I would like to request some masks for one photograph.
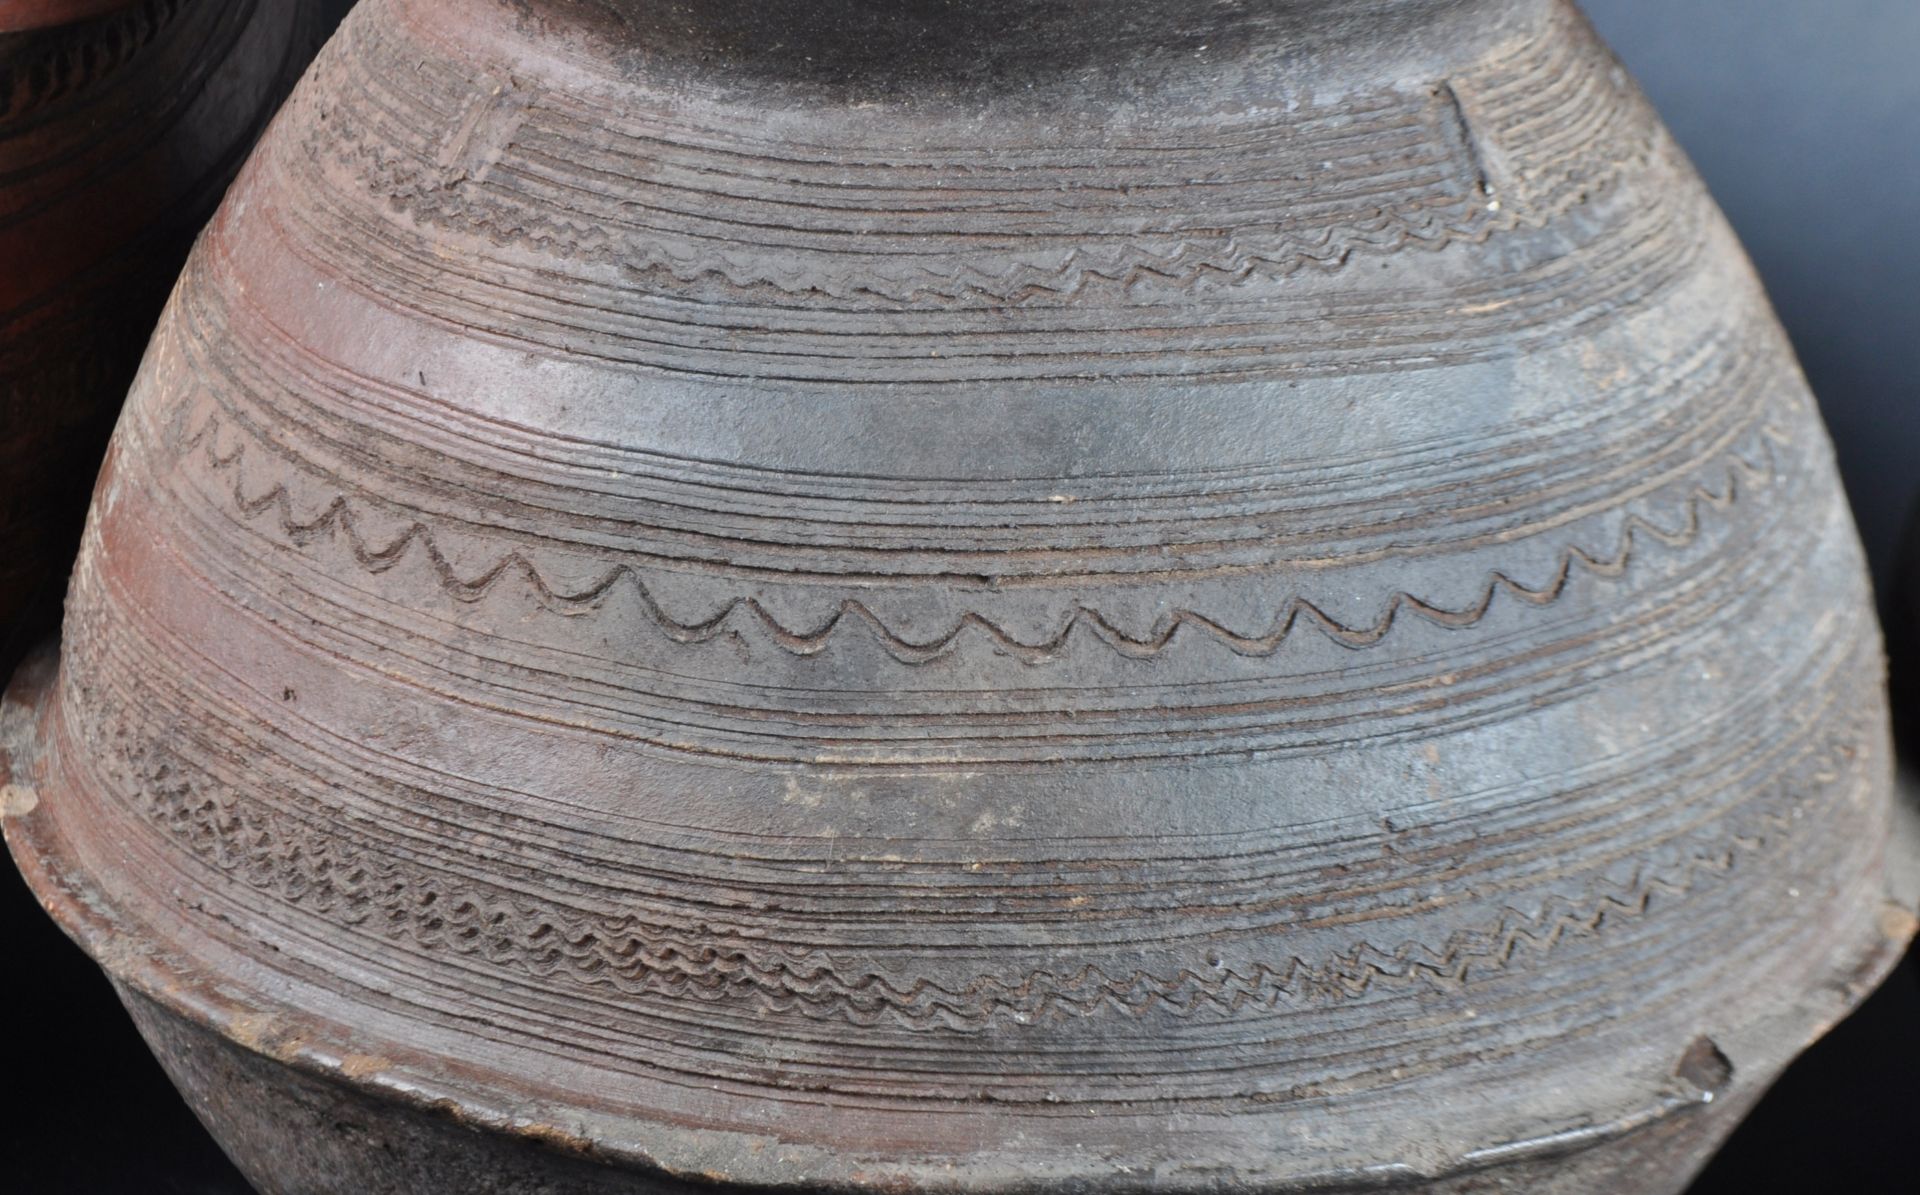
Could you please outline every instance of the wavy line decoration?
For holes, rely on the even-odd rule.
[[[1250,659],[1273,657],[1304,628],[1356,650],[1376,646],[1409,616],[1445,629],[1470,629],[1485,620],[1503,596],[1532,607],[1548,607],[1562,598],[1580,575],[1615,580],[1626,574],[1647,540],[1676,551],[1691,546],[1706,528],[1708,515],[1732,509],[1746,490],[1772,485],[1782,474],[1774,444],[1790,442],[1784,432],[1762,424],[1758,461],[1731,449],[1723,455],[1724,480],[1718,487],[1697,483],[1679,504],[1678,519],[1669,526],[1637,512],[1625,515],[1612,546],[1595,551],[1574,543],[1560,549],[1557,565],[1543,583],[1532,586],[1500,570],[1491,571],[1473,602],[1449,607],[1401,590],[1390,594],[1374,622],[1344,623],[1306,596],[1293,596],[1266,630],[1243,633],[1204,613],[1183,607],[1161,616],[1146,634],[1130,634],[1100,609],[1083,603],[1062,612],[1056,628],[1038,638],[1022,638],[977,611],[962,612],[946,630],[921,638],[900,633],[865,602],[849,596],[812,625],[788,625],[754,597],[732,597],[701,618],[683,618],[666,609],[637,568],[617,563],[582,588],[559,587],[522,551],[510,550],[476,574],[462,574],[437,542],[433,527],[417,518],[391,539],[376,543],[362,529],[353,500],[338,494],[312,518],[297,518],[284,481],[250,495],[240,474],[249,440],[243,438],[224,454],[218,447],[221,419],[213,413],[182,443],[182,457],[199,449],[212,473],[233,472],[230,494],[234,509],[249,523],[270,515],[272,528],[298,549],[338,539],[365,572],[378,576],[412,559],[423,560],[447,597],[464,604],[477,604],[510,580],[524,585],[542,610],[572,618],[596,613],[618,590],[626,590],[666,639],[684,645],[702,645],[741,631],[743,621],[793,656],[817,656],[851,628],[863,628],[891,658],[909,667],[931,663],[956,653],[969,633],[981,634],[995,650],[1034,666],[1058,660],[1081,631],[1125,657],[1144,660],[1160,656],[1185,638],[1200,637]]]
[[[475,958],[512,971],[640,996],[751,1006],[766,1014],[931,1032],[978,1033],[1004,1025],[1027,1026],[1057,1017],[1088,1018],[1110,1013],[1243,1016],[1292,1005],[1358,1000],[1378,988],[1420,986],[1449,991],[1556,950],[1570,939],[1597,937],[1735,873],[1747,859],[1767,856],[1806,822],[1806,814],[1842,781],[1858,775],[1870,743],[1857,718],[1821,734],[1809,751],[1747,803],[1775,803],[1668,863],[1641,862],[1624,881],[1598,876],[1578,895],[1548,894],[1531,911],[1508,906],[1487,924],[1456,929],[1437,945],[1413,938],[1388,948],[1364,941],[1313,962],[1297,956],[1161,974],[1145,968],[1117,974],[1091,962],[1068,970],[1039,968],[1013,981],[987,973],[958,986],[846,970],[829,951],[745,940],[732,928],[678,929],[630,915],[600,914],[536,905],[401,862],[328,829],[324,833],[213,778],[157,739],[120,734],[113,741],[135,744],[118,779],[150,818],[205,863],[289,904],[424,952]]]
[[[1358,254],[1386,256],[1413,248],[1437,253],[1458,244],[1482,245],[1499,234],[1546,226],[1561,213],[1611,189],[1616,178],[1605,179],[1566,201],[1558,211],[1501,215],[1487,211],[1485,199],[1452,196],[1443,206],[1427,203],[1374,207],[1339,226],[1312,231],[1244,226],[1218,239],[1177,238],[1164,249],[1133,241],[1096,253],[1081,241],[1051,253],[1036,247],[997,270],[981,266],[977,253],[932,267],[889,262],[875,254],[837,278],[812,261],[780,270],[764,259],[745,264],[719,249],[706,253],[674,248],[658,234],[619,236],[602,227],[567,221],[532,206],[493,196],[487,203],[445,193],[423,168],[418,176],[391,162],[361,163],[383,197],[432,223],[501,244],[621,268],[628,276],[674,287],[720,286],[736,295],[798,300],[874,301],[906,305],[983,303],[994,306],[1024,306],[1038,301],[1071,303],[1102,285],[1129,294],[1147,286],[1175,294],[1209,283],[1235,287],[1257,279],[1278,280],[1306,271],[1339,272]]]
[[[1101,284],[1128,293],[1146,286],[1178,294],[1207,282],[1230,287],[1258,279],[1279,280],[1307,270],[1334,273],[1347,267],[1356,255],[1385,256],[1412,249],[1438,252],[1460,244],[1483,245],[1497,235],[1547,228],[1569,212],[1606,196],[1658,156],[1659,142],[1650,119],[1631,138],[1608,126],[1618,144],[1605,153],[1585,147],[1555,168],[1552,184],[1536,180],[1534,203],[1514,194],[1497,201],[1464,169],[1453,190],[1360,209],[1320,228],[1299,228],[1243,222],[1211,237],[1174,230],[1158,240],[1144,236],[1094,250],[1086,237],[1050,238],[1034,235],[1035,246],[1005,253],[998,265],[983,265],[977,245],[930,265],[868,251],[851,266],[835,265],[841,254],[795,248],[800,260],[781,266],[779,258],[763,253],[750,263],[732,258],[723,247],[697,251],[693,238],[682,237],[679,248],[658,228],[623,235],[603,221],[572,220],[498,190],[446,184],[435,162],[405,158],[374,143],[329,141],[306,147],[309,159],[325,153],[348,160],[384,203],[401,206],[422,220],[491,242],[622,269],[629,277],[682,287],[713,283],[741,296],[758,294],[788,300],[877,301],[903,305],[981,303],[995,306],[1074,301]]]
[[[1519,61],[1481,77],[1442,78],[1428,87],[1380,93],[1372,125],[1354,123],[1354,111],[1307,108],[1266,129],[1250,156],[1274,162],[1272,178],[1216,180],[1217,161],[1195,158],[1206,182],[1171,206],[1194,226],[1096,239],[1113,208],[1060,206],[1058,195],[1075,191],[1043,162],[984,168],[1026,186],[991,190],[1027,213],[1039,204],[1047,215],[1031,231],[1006,220],[961,235],[943,230],[945,222],[982,216],[978,208],[901,205],[894,218],[928,217],[911,253],[883,251],[895,235],[849,224],[829,203],[845,184],[846,158],[876,161],[874,179],[913,178],[911,146],[842,146],[817,219],[784,230],[829,238],[829,242],[770,242],[749,261],[729,254],[729,241],[676,225],[682,218],[755,205],[754,184],[774,186],[781,204],[799,203],[810,183],[786,170],[792,147],[768,145],[755,125],[709,130],[710,143],[667,141],[607,126],[603,110],[577,97],[520,89],[510,81],[441,74],[433,91],[465,97],[456,111],[419,109],[425,101],[400,86],[418,64],[389,58],[379,42],[355,41],[356,57],[371,64],[359,95],[336,94],[291,164],[342,161],[377,203],[493,244],[611,268],[670,290],[706,286],[774,301],[1011,306],[1074,300],[1095,286],[1184,292],[1206,281],[1229,287],[1310,270],[1338,272],[1356,256],[1484,243],[1494,235],[1546,228],[1653,164],[1665,146],[1657,121],[1627,86],[1550,38]],[[682,170],[710,191],[690,209],[648,206],[637,187],[595,189],[595,161],[608,158],[658,161],[664,174]],[[1403,174],[1417,166],[1437,175],[1402,199],[1378,203],[1377,172]],[[1376,161],[1359,173],[1307,180],[1312,173],[1353,155],[1356,141],[1373,149]],[[951,162],[936,182],[892,184],[928,200],[956,194]],[[1511,161],[1509,125],[1542,123],[1517,143],[1545,147],[1537,160]],[[449,170],[449,162],[468,158],[480,128],[490,130],[482,171]],[[453,129],[451,143],[419,144],[419,127]],[[944,239],[957,251],[930,256],[925,248]],[[1304,212],[1297,224],[1272,219],[1270,212]],[[511,153],[517,141],[539,147],[533,155]]]

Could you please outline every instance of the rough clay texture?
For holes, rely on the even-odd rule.
[[[599,1163],[576,1143],[486,1132],[450,1117],[422,1116],[352,1086],[299,1073],[188,1020],[184,1020],[137,993],[122,989],[129,1011],[200,1118],[224,1131],[232,1157],[258,1184],[262,1195],[412,1195],[420,1191],[457,1191],[471,1195],[691,1195],[714,1187]],[[1679,1193],[1698,1164],[1761,1092],[1753,1087],[1732,1106],[1694,1110],[1659,1122],[1629,1138],[1634,1148],[1569,1149],[1520,1164],[1480,1169],[1418,1188],[1436,1195],[1569,1195],[1587,1192]],[[1357,1190],[1338,1183],[1315,1189],[1328,1192]],[[1358,1190],[1383,1190],[1378,1184],[1361,1183]]]
[[[57,604],[106,437],[188,248],[282,98],[347,6],[347,0],[13,0],[0,7],[0,672],[10,671],[28,635],[47,633],[38,608]]]
[[[1638,93],[1569,5],[1548,0],[891,4],[365,0],[269,133],[186,270],[118,431],[73,586],[61,658],[26,677],[10,705],[15,855],[51,909],[107,966],[202,1114],[265,1191],[614,1191],[687,1183],[933,1191],[1674,1191],[1784,1063],[1876,982],[1914,926],[1887,879],[1915,843],[1893,833],[1882,664],[1859,552],[1812,400],[1737,245]]]

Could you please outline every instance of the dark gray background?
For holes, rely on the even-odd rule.
[[[1920,675],[1920,651],[1908,651],[1909,618],[1893,598],[1902,528],[1920,485],[1920,0],[1587,0],[1588,11],[1653,97],[1745,238],[1823,403],[1887,607],[1896,675]],[[245,1188],[167,1086],[96,971],[39,912],[10,867],[0,866],[0,956],[5,958],[7,1024],[0,1028],[0,1080],[16,1098],[0,1126],[0,1189],[25,1195],[239,1195]],[[1920,1125],[1920,976],[1912,958],[1879,995],[1796,1065],[1696,1184],[1691,1195],[1772,1192],[1916,1192],[1916,1127]]]

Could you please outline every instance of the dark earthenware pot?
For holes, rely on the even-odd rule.
[[[347,5],[345,0],[9,0],[0,4],[0,674],[11,668],[37,596],[49,612],[56,607],[106,436],[187,249],[275,107]]]
[[[1881,654],[1857,546],[1813,403],[1740,249],[1640,96],[1569,5],[1552,0],[890,4],[368,0],[274,127],[188,267],[121,422],[72,591],[63,652],[22,679],[10,707],[9,843],[48,908],[103,964],[198,1111],[266,1192],[646,1191],[689,1184],[932,1191],[1675,1191],[1785,1063],[1874,984],[1912,931],[1909,834],[1893,835]]]

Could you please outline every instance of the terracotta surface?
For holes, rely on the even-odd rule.
[[[88,492],[111,424],[187,249],[279,101],[347,5],[346,0],[151,0],[139,3],[5,1],[0,4],[0,674],[10,669],[26,636],[47,630],[35,601],[50,611],[64,586]]]
[[[1638,93],[1568,5],[1540,0],[1188,4],[697,4],[366,0],[271,131],[187,269],[118,431],[72,591],[63,649],[21,678],[7,711],[9,844],[50,910],[108,969],[189,1098],[264,1192],[642,1191],[687,1184],[935,1190],[1676,1191],[1786,1061],[1869,990],[1912,933],[1913,830],[1894,831],[1880,647],[1857,546],[1813,402],[1736,243]]]

